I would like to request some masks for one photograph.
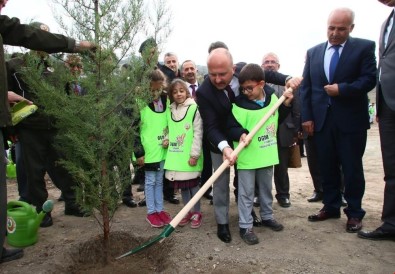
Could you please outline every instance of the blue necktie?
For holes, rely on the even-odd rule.
[[[332,84],[333,82],[334,75],[339,59],[339,47],[340,49],[341,45],[333,45],[332,47],[335,51],[332,56],[330,61],[329,70],[329,83]]]

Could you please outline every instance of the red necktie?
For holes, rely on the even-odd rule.
[[[228,97],[231,103],[233,103],[235,100],[235,95],[231,87],[229,85],[224,89],[227,91],[228,95]]]

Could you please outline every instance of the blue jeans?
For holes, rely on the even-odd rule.
[[[150,214],[163,211],[163,188],[164,168],[163,170],[164,165],[164,161],[160,161],[160,171],[145,171],[145,194],[147,209],[147,213]]]

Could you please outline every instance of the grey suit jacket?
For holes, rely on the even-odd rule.
[[[298,99],[299,95],[299,91],[297,89],[294,93],[294,98],[292,102],[292,109],[291,111],[279,126],[277,139],[280,147],[290,147],[294,142],[294,137],[297,137],[297,134],[300,128],[300,103]],[[279,98],[284,94],[285,88],[284,86],[269,84],[275,91],[276,96]]]
[[[392,29],[388,38],[387,46],[384,48],[384,36],[388,23],[394,12],[392,12],[388,19],[382,24],[380,35],[379,46],[379,65],[378,74],[380,74],[380,81],[377,81],[378,84],[381,84],[381,88],[383,96],[387,104],[391,110],[395,111],[395,54],[395,20]],[[376,101],[378,106],[380,106],[378,91]]]

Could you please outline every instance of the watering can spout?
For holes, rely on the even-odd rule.
[[[32,233],[36,233],[42,221],[46,214],[51,212],[53,208],[53,202],[52,200],[48,200],[43,204],[42,209],[43,210],[39,213],[38,213],[36,218],[35,219],[31,219],[29,225],[30,225],[29,229]]]

